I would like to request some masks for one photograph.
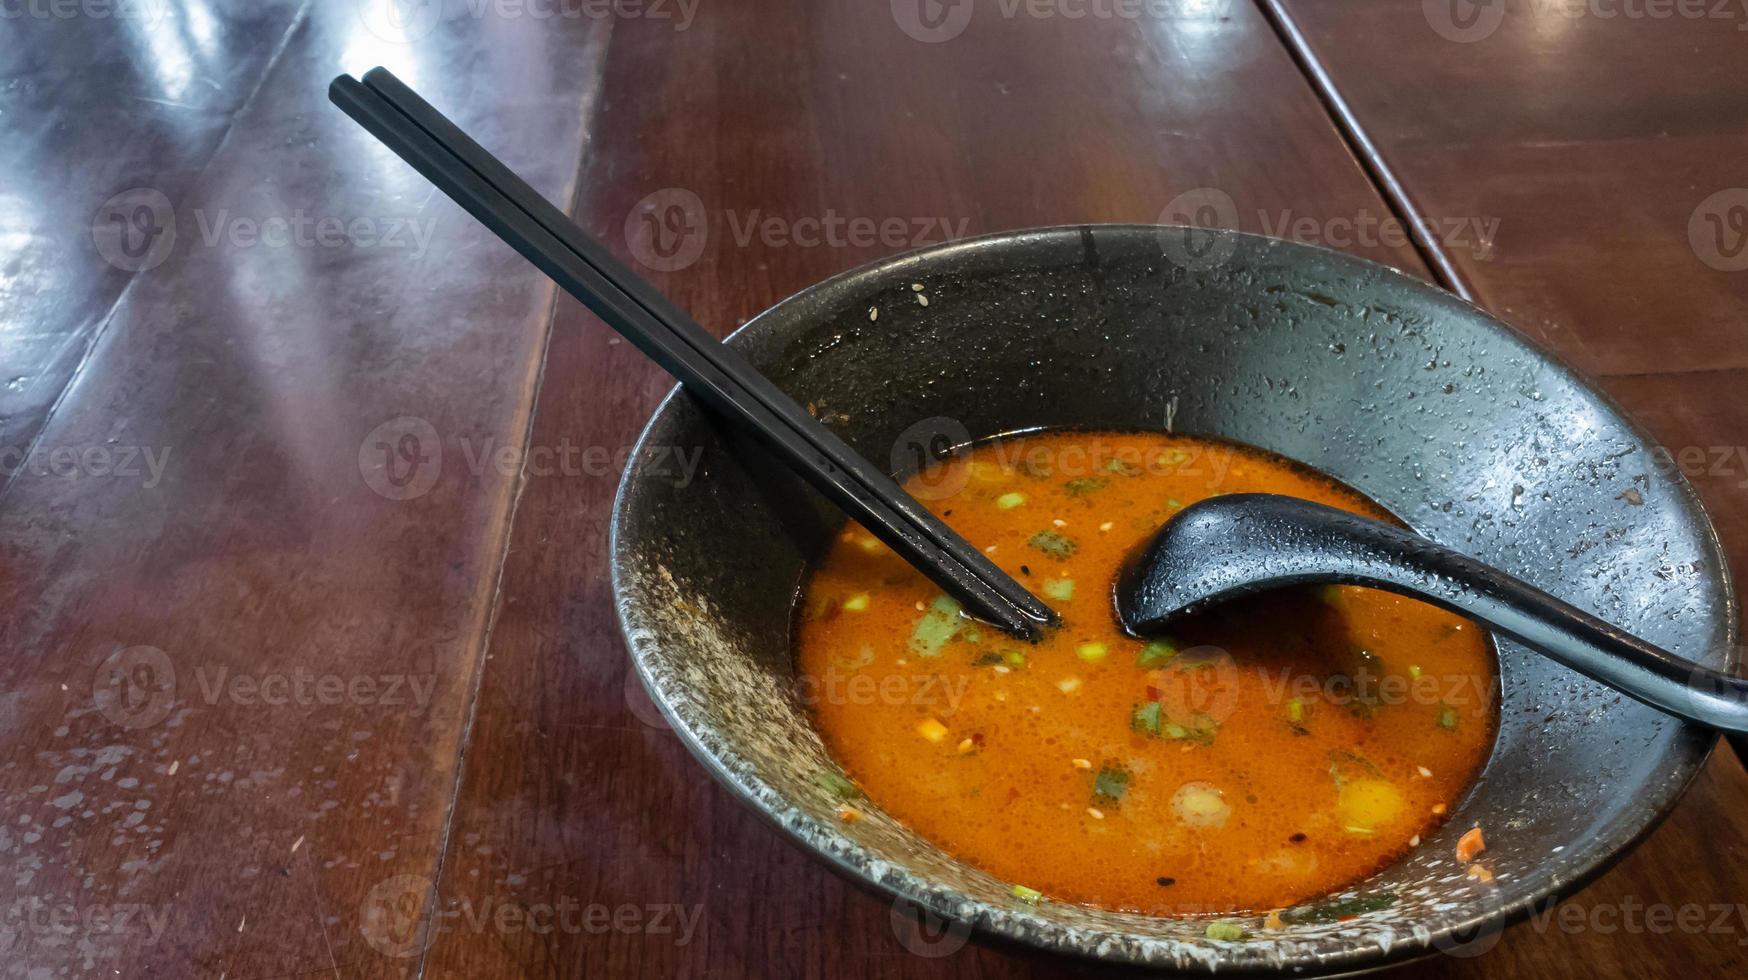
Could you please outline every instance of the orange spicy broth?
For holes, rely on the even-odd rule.
[[[1351,587],[1286,590],[1185,620],[1164,641],[1130,638],[1115,620],[1110,592],[1121,560],[1179,508],[1220,493],[1273,492],[1311,499],[1383,520],[1390,517],[1361,495],[1286,460],[1229,444],[1165,434],[1064,432],[1025,435],[982,444],[910,480],[912,493],[1061,614],[1062,626],[1031,645],[964,617],[939,589],[853,523],[834,541],[805,584],[796,629],[802,684],[829,749],[866,797],[952,854],[1019,886],[1016,894],[1164,915],[1259,911],[1292,905],[1363,878],[1405,853],[1454,804],[1490,752],[1497,699],[1495,663],[1484,632],[1458,616],[1394,595]],[[852,800],[839,813],[857,818]]]

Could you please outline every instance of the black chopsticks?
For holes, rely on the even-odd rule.
[[[1029,637],[1056,618],[1050,609],[876,469],[732,350],[718,341],[419,96],[382,67],[356,80],[343,74],[330,85],[330,100],[603,320],[682,382],[688,392],[755,434],[811,484],[976,615],[1009,632]]]

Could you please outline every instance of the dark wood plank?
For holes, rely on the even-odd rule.
[[[420,891],[439,863],[516,480],[490,453],[524,440],[554,288],[326,102],[326,83],[337,72],[386,63],[503,153],[547,195],[570,200],[607,29],[600,20],[452,19],[404,41],[375,32],[352,3],[313,7],[211,161],[174,201],[179,240],[174,259],[135,278],[38,442],[72,461],[66,469],[19,473],[0,506],[0,866],[7,882],[4,971],[9,976],[285,977],[409,975],[417,968]],[[192,19],[158,33],[113,19],[78,31],[113,30],[139,71],[187,72],[196,89],[240,82],[226,50],[279,47],[278,27],[264,20],[259,35],[209,47]],[[80,145],[55,136],[45,153],[100,152],[111,99],[100,84],[68,83],[72,95],[42,125],[91,127]],[[49,233],[51,243],[89,234],[88,207],[42,217],[74,226]]]
[[[163,3],[134,17],[53,16],[55,9],[79,11],[75,5],[14,5],[0,22],[0,168],[7,182],[0,194],[0,483],[0,488],[21,466],[34,440],[123,290],[136,274],[152,274],[178,255],[164,218],[193,184],[264,74],[303,6],[303,0],[273,0],[243,5],[173,7]]]
[[[1704,16],[1680,15],[1676,6],[1654,16],[1596,16],[1597,6],[1519,3],[1460,5],[1474,20],[1445,20],[1446,7],[1403,0],[1367,4],[1269,0],[1286,36],[1377,154],[1372,163],[1403,187],[1407,208],[1499,219],[1496,248],[1484,259],[1463,248],[1442,247],[1441,261],[1476,300],[1582,368],[1605,376],[1602,382],[1662,443],[1667,466],[1687,474],[1706,502],[1735,569],[1748,568],[1748,417],[1738,396],[1746,379],[1739,313],[1748,291],[1748,191],[1713,196],[1742,182],[1736,162],[1748,148],[1748,92],[1723,80],[1740,65],[1746,13],[1705,5]],[[1471,959],[1442,958],[1430,971],[1441,976],[1711,976],[1748,966],[1748,923],[1736,904],[1748,890],[1748,830],[1737,817],[1748,804],[1748,773],[1722,748],[1663,827],[1587,890],[1505,934],[1495,950]],[[1647,918],[1647,905],[1672,918],[1660,927]]]
[[[952,41],[923,44],[899,31],[886,3],[775,1],[704,7],[682,39],[660,24],[634,19],[617,22],[578,211],[584,224],[624,254],[652,260],[652,277],[714,330],[727,331],[786,294],[828,275],[912,244],[915,220],[943,221],[968,233],[1072,221],[1154,221],[1175,196],[1200,186],[1222,188],[1247,226],[1289,210],[1322,221],[1385,208],[1262,19],[1245,4],[1149,20],[978,18]],[[646,703],[624,655],[606,579],[606,531],[616,474],[577,468],[530,475],[517,515],[440,898],[456,927],[436,939],[428,961],[431,978],[498,976],[923,977],[1063,973],[1065,965],[947,935],[931,942],[882,901],[847,884],[715,787]],[[561,299],[531,443],[540,449],[621,454],[670,381],[568,299]],[[695,252],[666,263],[625,232],[639,202],[656,195],[692,207]],[[827,215],[904,222],[902,240],[807,246],[791,239]],[[472,924],[493,909],[574,909],[570,929]],[[1373,248],[1370,255],[1425,273],[1409,248]],[[779,234],[737,234],[758,217],[776,218]],[[585,913],[624,917],[590,926]]]
[[[1593,375],[1748,367],[1748,346],[1741,343],[1741,315],[1748,292],[1748,194],[1739,161],[1748,153],[1748,91],[1740,83],[1747,10],[1716,4],[1594,4],[1512,0],[1489,2],[1266,0],[1333,86],[1333,96],[1357,117],[1384,170],[1403,184],[1410,206],[1440,221],[1467,219],[1498,223],[1493,248],[1486,252],[1456,241],[1441,249],[1476,300]],[[1640,15],[1605,16],[1631,7]]]

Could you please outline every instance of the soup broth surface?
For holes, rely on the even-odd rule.
[[[1115,619],[1111,592],[1121,561],[1179,509],[1212,495],[1241,492],[1281,492],[1387,521],[1391,517],[1359,494],[1284,459],[1224,443],[1155,433],[1048,432],[983,443],[911,479],[906,488],[1061,614],[1062,625],[1032,645],[965,617],[954,602],[863,529],[850,524],[816,565],[804,587],[796,627],[801,685],[828,747],[867,799],[957,857],[1045,898],[1166,916],[1278,909],[1327,893],[1373,873],[1411,848],[1455,804],[1491,749],[1497,698],[1496,669],[1486,634],[1464,619],[1401,596],[1349,587],[1285,590],[1183,621],[1166,637],[1135,639]]]

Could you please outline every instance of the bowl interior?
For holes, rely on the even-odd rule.
[[[836,278],[778,304],[730,342],[872,461],[914,466],[909,448],[933,435],[976,438],[1033,426],[1170,429],[1237,440],[1307,463],[1370,495],[1422,533],[1494,564],[1677,653],[1718,667],[1733,643],[1734,599],[1710,524],[1681,476],[1658,469],[1648,439],[1588,385],[1476,309],[1419,281],[1338,253],[1247,235],[1108,225],[983,238],[901,257]],[[1435,950],[1473,953],[1493,944],[1503,920],[1595,873],[1655,823],[1701,764],[1711,739],[1506,641],[1499,644],[1502,691],[1500,733],[1485,772],[1449,822],[1403,861],[1337,897],[1370,900],[1242,943],[1207,941],[1203,924],[1013,899],[1008,884],[957,861],[870,806],[868,819],[845,825],[818,774],[835,771],[798,697],[789,640],[791,604],[804,566],[844,518],[751,444],[678,395],[652,419],[623,482],[614,521],[615,594],[637,668],[678,733],[717,776],[823,857],[894,894],[983,929],[1048,948],[1178,969],[1342,971]],[[1457,836],[1478,821],[1486,828],[1494,884],[1470,882],[1452,857]],[[675,451],[703,454],[695,473],[674,464]],[[1386,903],[1347,921],[1316,921]]]

